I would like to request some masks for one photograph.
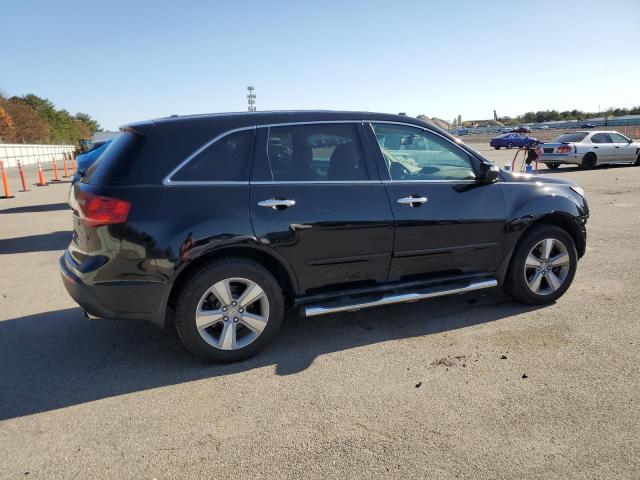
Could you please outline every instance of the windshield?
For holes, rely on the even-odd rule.
[[[583,140],[587,136],[587,132],[577,132],[575,133],[567,133],[562,135],[558,137],[553,140],[555,142],[565,143],[579,142]]]

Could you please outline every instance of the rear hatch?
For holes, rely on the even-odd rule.
[[[120,243],[109,227],[116,228],[127,221],[131,204],[127,194],[123,195],[125,188],[113,186],[122,183],[140,151],[144,145],[146,138],[141,132],[128,129],[120,133],[107,148],[96,163],[92,165],[80,181],[71,187],[69,202],[73,215],[73,235],[68,251],[74,264],[72,266],[81,273],[91,271],[105,263],[116,255],[120,247]]]

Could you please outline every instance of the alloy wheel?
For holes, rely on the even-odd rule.
[[[525,280],[527,285],[532,292],[537,295],[549,295],[560,289],[566,280],[570,270],[571,260],[567,248],[560,240],[552,238],[547,238],[537,243],[530,251],[525,262],[524,271]]]
[[[256,282],[243,278],[229,278],[220,281],[211,286],[202,296],[197,307],[195,319],[197,328],[200,335],[207,343],[216,348],[224,350],[234,350],[246,347],[258,338],[265,328],[269,318],[269,301],[264,291]]]

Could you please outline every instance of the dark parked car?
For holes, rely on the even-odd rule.
[[[514,133],[530,133],[532,132],[531,128],[522,126],[520,127],[515,128],[511,131]]]
[[[591,129],[595,128],[595,125],[590,123],[585,123],[581,125],[580,128],[587,129]]]
[[[299,309],[304,316],[315,316],[502,286],[514,299],[529,304],[548,304],[559,298],[572,282],[579,258],[585,253],[587,206],[582,190],[570,181],[502,172],[491,162],[440,129],[416,119],[388,114],[336,112],[256,112],[167,118],[127,125],[82,179],[72,187],[73,237],[59,264],[66,289],[90,317],[146,319],[164,327],[175,326],[186,347],[197,356],[214,361],[234,361],[254,354],[275,337],[286,309]]]
[[[505,134],[495,137],[490,140],[490,146],[491,146],[498,150],[503,147],[510,149],[515,147],[519,148],[536,146],[539,142],[536,138],[518,133],[508,133],[510,134]]]

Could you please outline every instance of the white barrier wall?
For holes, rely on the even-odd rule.
[[[18,159],[23,165],[35,164],[39,159],[42,163],[49,162],[54,160],[61,161],[64,153],[73,153],[75,147],[72,145],[36,145],[14,144],[0,144],[0,158],[3,162],[5,167],[16,167]]]

